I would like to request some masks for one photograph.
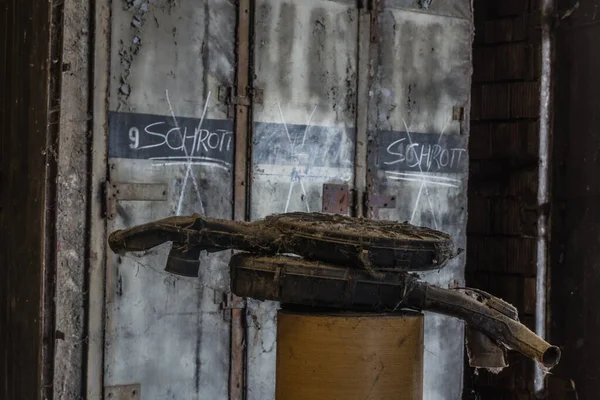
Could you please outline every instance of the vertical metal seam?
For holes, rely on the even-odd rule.
[[[86,399],[101,400],[103,396],[104,346],[106,270],[108,259],[106,244],[107,221],[103,215],[104,204],[103,187],[107,177],[109,167],[107,149],[108,125],[108,100],[110,61],[111,12],[110,8],[111,0],[91,0],[90,8],[91,40],[91,48],[90,52],[91,64],[90,72],[93,92],[91,98],[92,116],[92,134],[90,159],[89,208],[89,256],[86,275],[88,295],[86,301],[87,346],[84,358]]]
[[[547,297],[549,290],[547,286],[548,262],[548,241],[549,237],[548,216],[545,210],[550,199],[549,188],[549,158],[551,135],[551,94],[553,69],[552,68],[552,37],[551,26],[555,5],[553,0],[542,0],[541,19],[542,30],[541,39],[540,103],[539,143],[538,188],[537,196],[538,214],[537,226],[536,265],[536,291],[535,330],[537,335],[544,339],[546,338]],[[545,372],[536,364],[534,374],[534,388],[537,395],[543,395],[545,390]]]
[[[369,81],[370,22],[370,11],[364,6],[358,9],[359,16],[358,20],[357,57],[356,126],[354,163],[354,201],[353,212],[355,217],[364,217],[366,214],[363,199],[367,186],[367,151],[368,137],[367,133],[368,125]]]
[[[235,137],[235,145],[233,191],[233,220],[248,220],[249,166],[248,134],[251,122],[250,118],[251,106],[236,104],[234,117]],[[245,348],[244,321],[245,311],[243,307],[243,300],[232,294],[230,342],[230,359],[229,398],[233,400],[243,400],[245,391]],[[250,26],[251,0],[237,0],[236,40],[236,62],[234,98],[241,98],[252,97],[254,91],[249,88],[250,54]]]
[[[380,10],[379,5],[379,0],[368,0],[368,6],[370,14],[369,33],[368,73],[367,78],[367,92],[369,96],[367,107],[366,135],[367,139],[366,150],[366,174],[365,191],[362,198],[358,200],[363,203],[363,215],[369,218],[373,218],[373,214],[370,210],[370,200],[374,187],[374,173],[371,169],[371,159],[369,146],[373,146],[370,135],[371,123],[369,110],[371,105],[371,100],[376,95],[373,90],[374,75],[377,74],[379,68],[380,34],[381,36],[379,14]],[[373,133],[377,134],[376,127]]]

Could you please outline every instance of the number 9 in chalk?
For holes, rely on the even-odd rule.
[[[131,149],[137,149],[139,146],[139,129],[136,127],[131,127],[129,130],[129,138],[131,141],[130,145],[129,145]]]

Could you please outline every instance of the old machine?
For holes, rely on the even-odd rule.
[[[108,241],[115,253],[145,251],[166,242],[173,242],[165,269],[168,273],[197,278],[200,267],[199,257],[201,252],[237,251],[230,259],[230,289],[236,296],[281,302],[282,309],[278,317],[277,398],[365,398],[364,394],[379,390],[377,398],[422,398],[422,310],[458,317],[467,324],[467,349],[471,366],[494,370],[506,367],[506,350],[514,350],[534,360],[547,372],[559,362],[560,350],[539,337],[519,321],[517,309],[501,299],[475,288],[440,288],[421,281],[417,272],[441,268],[458,253],[450,236],[438,231],[403,223],[319,213],[289,213],[270,216],[255,222],[236,222],[209,218],[198,215],[168,218],[113,232]],[[372,346],[388,346],[372,372],[360,363],[380,351]],[[355,387],[342,389],[335,379],[352,380]],[[349,326],[360,326],[356,321],[366,321],[361,328],[353,331]],[[388,379],[379,379],[385,365]],[[406,343],[397,338],[402,335],[410,340]],[[339,370],[333,362],[346,366]],[[365,379],[376,382],[371,386]]]

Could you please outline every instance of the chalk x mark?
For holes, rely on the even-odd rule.
[[[188,154],[181,131],[178,128],[178,133],[183,144],[182,148],[184,152],[186,161],[185,163],[186,169],[182,186],[178,201],[176,215],[181,215],[184,194],[188,184],[188,180],[191,178],[198,200],[199,210],[201,214],[205,214],[204,206],[197,179],[191,165],[195,165],[193,155],[196,145],[196,141],[206,114],[207,108],[210,100],[211,92],[209,90],[204,106],[203,112],[194,136],[194,141],[191,153]],[[179,128],[179,125],[175,116],[174,110],[170,99],[168,90],[165,91],[170,113],[176,127]]]
[[[296,181],[299,181],[303,196],[303,201],[306,206],[307,212],[310,212],[310,207],[306,190],[304,185],[303,178],[295,167],[291,175],[284,213],[288,212],[291,200],[291,198]],[[296,161],[296,167],[300,167],[300,163],[298,155],[301,154],[297,152],[296,145],[297,137],[295,137],[293,141],[289,132],[279,101],[277,101],[277,106],[290,146],[292,157],[294,157]],[[308,131],[311,126],[311,122],[318,105],[314,105],[306,124],[300,148],[303,148],[305,143]],[[309,165],[306,165],[304,169],[308,169]]]
[[[304,133],[301,145],[301,148],[305,147],[304,146],[308,131],[310,127],[310,125],[312,121],[313,116],[317,108],[317,105],[315,105],[308,119]]]
[[[435,212],[429,191],[428,184],[447,187],[458,187],[458,186],[448,182],[449,183],[440,182],[444,180],[439,177],[434,177],[434,175],[425,174],[420,163],[418,163],[420,174],[412,174],[413,176],[406,174],[386,174],[390,179],[408,181],[421,182],[411,217],[410,222],[411,224],[413,222],[422,196],[422,192],[424,191],[428,202],[433,221],[434,227],[437,231],[438,227]],[[402,119],[410,144],[416,158],[418,160],[418,155],[413,145],[412,139],[406,122],[404,118]],[[437,142],[438,146],[450,120],[448,120],[441,132]],[[429,164],[427,171],[428,173],[431,166]]]
[[[284,118],[283,113],[279,102],[278,100],[277,104],[282,122],[284,124],[284,128],[288,139],[290,144],[292,147],[292,151],[294,150],[292,140],[288,130],[288,128]]]

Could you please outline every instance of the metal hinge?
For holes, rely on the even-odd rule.
[[[128,183],[112,182],[108,181],[105,188],[106,194],[106,217],[111,220],[115,219],[117,215],[117,201],[166,201],[168,198],[168,185],[159,183]]]
[[[364,200],[364,206],[366,210],[368,210],[371,218],[375,219],[379,218],[379,209],[391,209],[396,208],[396,196],[392,195],[385,195],[373,194],[365,193]]]
[[[245,308],[245,299],[237,296],[230,292],[225,293],[218,291],[214,291],[214,303],[219,305],[219,308],[222,313],[223,320],[227,321],[231,321],[231,313],[228,311],[235,309],[241,309]]]
[[[454,105],[452,111],[452,120],[460,122],[459,123],[459,134],[463,134],[464,130],[465,116],[465,110],[464,106],[458,105]]]
[[[322,199],[322,212],[349,215],[354,203],[354,190],[349,189],[348,185],[340,184],[323,184]]]
[[[228,106],[228,117],[232,118],[234,114],[234,109],[236,105],[239,105],[249,107],[252,103],[259,104],[263,104],[263,90],[253,87],[246,88],[246,96],[234,95],[234,88],[230,86],[219,86],[218,91],[218,100]]]

